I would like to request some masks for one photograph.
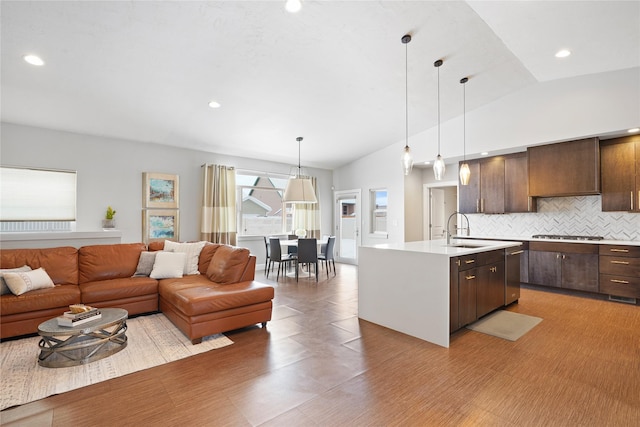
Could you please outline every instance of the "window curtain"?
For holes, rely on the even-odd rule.
[[[226,244],[235,246],[237,241],[236,194],[236,177],[235,168],[221,165],[203,165],[202,170],[203,191],[200,239],[215,243]]]
[[[318,195],[317,185],[317,181],[316,177],[311,177],[312,186],[316,195],[317,203],[298,203],[294,204],[294,211],[293,230],[303,229],[306,230],[306,237],[320,239],[321,235],[320,227],[321,223],[320,204],[320,199]]]

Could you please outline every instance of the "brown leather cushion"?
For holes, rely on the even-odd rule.
[[[148,295],[158,294],[158,284],[157,280],[146,277],[131,277],[109,280],[103,280],[92,282],[82,283],[80,287],[82,294],[82,302],[88,304],[109,301],[119,300]]]
[[[78,262],[79,270],[79,283],[84,283],[92,281],[107,280],[111,279],[132,277],[136,270],[141,251],[147,250],[144,243],[130,243],[128,244],[94,245],[81,247],[79,250]]]
[[[164,246],[164,241],[153,241],[148,244],[148,250],[151,251],[158,251],[163,250]]]
[[[54,248],[34,249],[6,249],[0,250],[0,267],[4,269],[21,267],[25,265],[30,266],[34,270],[41,267],[44,269],[55,284],[78,284],[78,249],[71,247],[58,247]]]
[[[224,284],[237,283],[241,278],[249,259],[250,251],[245,248],[241,248],[225,245],[221,245],[215,252],[212,258],[206,273],[207,277],[212,281],[219,284]]]
[[[6,316],[19,313],[36,312],[40,310],[63,307],[73,304],[79,303],[81,299],[81,294],[78,286],[64,285],[57,285],[53,288],[49,288],[31,291],[19,296],[11,295],[3,295],[0,299],[0,310],[2,316]]]
[[[248,306],[270,301],[274,298],[274,290],[272,286],[253,281],[248,281],[221,286],[214,284],[207,285],[203,284],[191,284],[179,289],[174,289],[161,296],[178,310],[188,316],[195,316]]]

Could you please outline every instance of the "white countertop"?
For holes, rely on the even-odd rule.
[[[395,250],[399,251],[427,253],[452,257],[460,256],[500,249],[519,246],[521,242],[492,240],[466,239],[452,239],[449,246],[444,238],[441,240],[433,240],[385,244],[368,245],[368,247],[379,249]],[[468,243],[471,245],[479,245],[475,247],[455,247],[454,244],[463,244]]]
[[[557,239],[534,238],[531,236],[494,236],[474,235],[472,236],[468,236],[469,239],[498,239],[534,242],[548,242],[571,243],[596,244],[619,245],[640,246],[640,241],[612,240],[579,240]]]

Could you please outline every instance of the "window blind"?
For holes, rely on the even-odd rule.
[[[76,171],[50,170],[0,166],[0,221],[76,221]]]

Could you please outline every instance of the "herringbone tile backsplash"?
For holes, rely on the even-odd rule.
[[[471,235],[484,236],[505,236],[528,237],[535,234],[545,234],[602,236],[608,240],[627,240],[640,241],[640,214],[623,212],[601,212],[601,195],[590,196],[547,198],[538,198],[538,213],[527,213],[496,215],[474,214],[469,216]]]

